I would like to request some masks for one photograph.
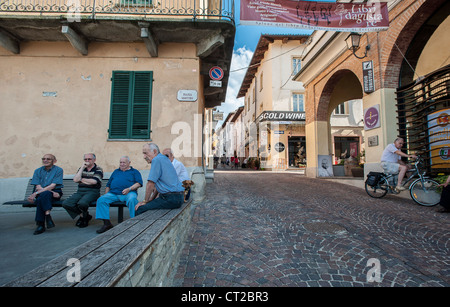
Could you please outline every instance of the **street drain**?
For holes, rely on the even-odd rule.
[[[311,220],[313,221],[303,224],[303,227],[308,231],[309,231],[320,234],[338,235],[342,235],[347,233],[347,232],[346,228],[336,223],[331,222],[323,220]]]

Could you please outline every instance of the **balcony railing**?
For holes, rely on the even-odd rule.
[[[95,19],[105,17],[107,18],[125,16],[140,16],[146,18],[150,18],[154,17],[159,18],[170,17],[200,19],[224,19],[234,22],[234,0],[0,0],[0,16],[16,16],[24,17],[62,15],[66,17],[69,21],[79,21],[84,18],[91,19]]]

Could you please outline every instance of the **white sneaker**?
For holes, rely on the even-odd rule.
[[[398,191],[402,191],[406,190],[406,188],[402,186],[397,186],[395,189]]]

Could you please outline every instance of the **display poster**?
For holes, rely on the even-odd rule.
[[[428,116],[429,148],[431,152],[431,168],[450,168],[450,124],[449,119],[450,109],[445,109],[429,114]]]
[[[269,0],[241,0],[240,5],[240,24],[245,25],[270,26],[297,28],[303,28],[315,30],[328,30],[348,32],[366,32],[387,30],[389,26],[389,19],[387,2],[353,3],[320,2],[310,1]]]
[[[332,159],[330,155],[318,155],[318,177],[333,177]]]

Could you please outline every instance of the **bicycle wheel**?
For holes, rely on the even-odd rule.
[[[412,183],[410,187],[410,193],[411,197],[414,201],[420,205],[429,207],[437,205],[440,201],[441,195],[436,190],[439,185],[436,181],[429,179],[424,179],[423,182],[419,179],[418,179]]]
[[[365,187],[366,193],[370,196],[374,198],[381,198],[385,196],[387,194],[389,187],[388,181],[384,178],[381,178],[376,186],[371,186],[366,183],[365,182]]]

